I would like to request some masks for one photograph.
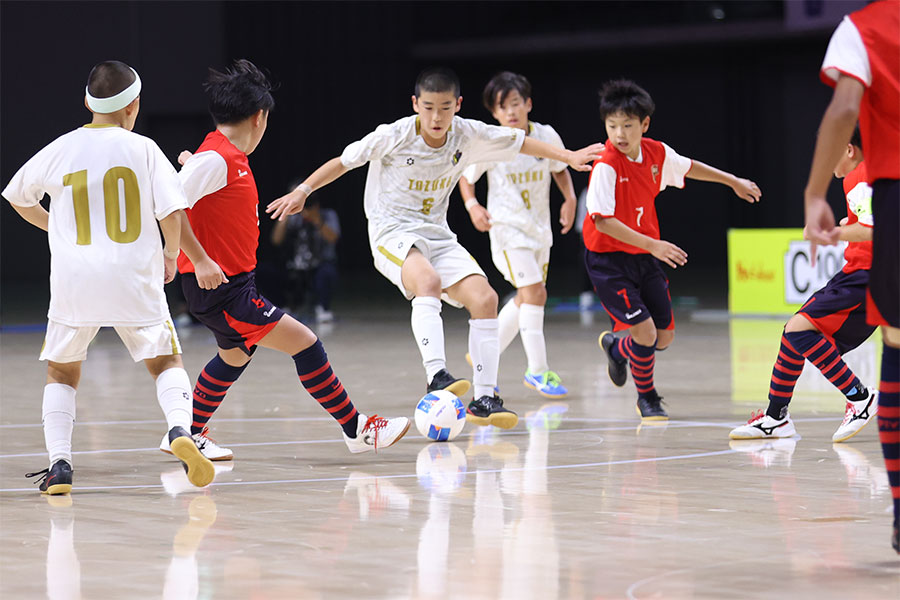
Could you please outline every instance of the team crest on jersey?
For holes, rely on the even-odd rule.
[[[457,150],[453,156],[451,161],[453,165],[454,165],[458,164],[462,154],[461,150]]]
[[[659,174],[659,168],[658,164],[653,164],[651,167],[651,172],[654,184],[655,183],[657,183],[657,179]]]

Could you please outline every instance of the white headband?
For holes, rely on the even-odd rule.
[[[93,112],[101,114],[110,114],[126,107],[139,96],[141,89],[141,80],[137,73],[133,68],[129,67],[134,74],[135,80],[132,84],[122,91],[114,96],[103,98],[97,98],[91,95],[86,85],[85,91],[88,105]]]

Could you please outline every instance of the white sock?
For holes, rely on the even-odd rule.
[[[49,455],[50,465],[61,459],[66,460],[71,466],[72,462],[72,453],[71,439],[75,421],[76,407],[75,397],[77,392],[73,387],[58,383],[45,384],[43,396],[42,413],[43,428],[46,447]]]
[[[441,314],[441,300],[433,297],[416,297],[411,301],[412,307],[411,320],[412,330],[423,361],[423,365],[426,371],[427,381],[430,383],[435,374],[442,369],[446,368],[443,325]]]
[[[183,427],[189,434],[192,421],[192,388],[190,380],[185,370],[179,367],[173,367],[162,372],[156,379],[157,396],[159,404],[165,415],[168,429],[178,426]]]
[[[469,352],[473,362],[473,374],[474,398],[494,395],[494,388],[497,384],[497,376],[499,360],[498,318],[490,319],[473,319],[469,320],[470,329],[468,342]]]
[[[534,374],[540,374],[549,370],[545,340],[543,331],[544,311],[544,306],[523,304],[519,308],[519,330],[527,359],[529,371]]]
[[[498,331],[499,343],[499,351],[501,355],[519,333],[519,306],[515,304],[515,299],[511,299],[500,311],[498,317],[499,327]]]

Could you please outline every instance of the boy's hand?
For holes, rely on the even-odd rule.
[[[479,203],[475,203],[469,210],[469,214],[474,227],[480,232],[486,232],[490,230],[492,223],[492,218],[486,208]]]
[[[741,178],[736,178],[736,181],[732,188],[737,196],[745,200],[750,203],[754,203],[759,202],[761,196],[761,192],[757,184],[750,180]]]
[[[298,188],[279,198],[271,202],[266,209],[266,213],[271,213],[270,219],[282,221],[291,215],[296,214],[302,211],[307,198],[307,194],[303,190]]]
[[[213,290],[223,283],[229,283],[227,277],[217,263],[208,257],[202,261],[197,262],[194,266],[198,287],[205,290]]]
[[[591,163],[599,157],[604,147],[604,143],[596,143],[576,151],[569,151],[570,156],[567,164],[575,170],[585,172],[591,171],[592,167]]]
[[[177,272],[177,255],[176,258],[168,258],[164,257],[164,283],[167,284],[171,282],[174,279]]]
[[[649,249],[651,254],[658,259],[664,262],[674,269],[678,266],[682,266],[686,264],[687,260],[687,253],[677,246],[669,242],[662,240],[655,240]]]
[[[810,265],[816,266],[817,245],[834,245],[839,241],[840,231],[835,225],[834,214],[824,197],[806,197],[805,202],[805,217],[804,238],[810,241]]]
[[[178,159],[177,159],[179,164],[183,166],[187,161],[188,159],[192,157],[192,153],[186,150],[179,154]]]
[[[559,221],[562,226],[561,233],[565,234],[569,232],[574,224],[576,208],[576,200],[566,200],[562,205],[560,211],[560,216]]]

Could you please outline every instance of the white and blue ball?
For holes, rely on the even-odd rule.
[[[439,390],[426,394],[418,403],[415,410],[415,421],[418,431],[427,438],[433,441],[450,441],[459,435],[463,429],[466,421],[466,412],[465,407],[461,400],[449,391]]]

